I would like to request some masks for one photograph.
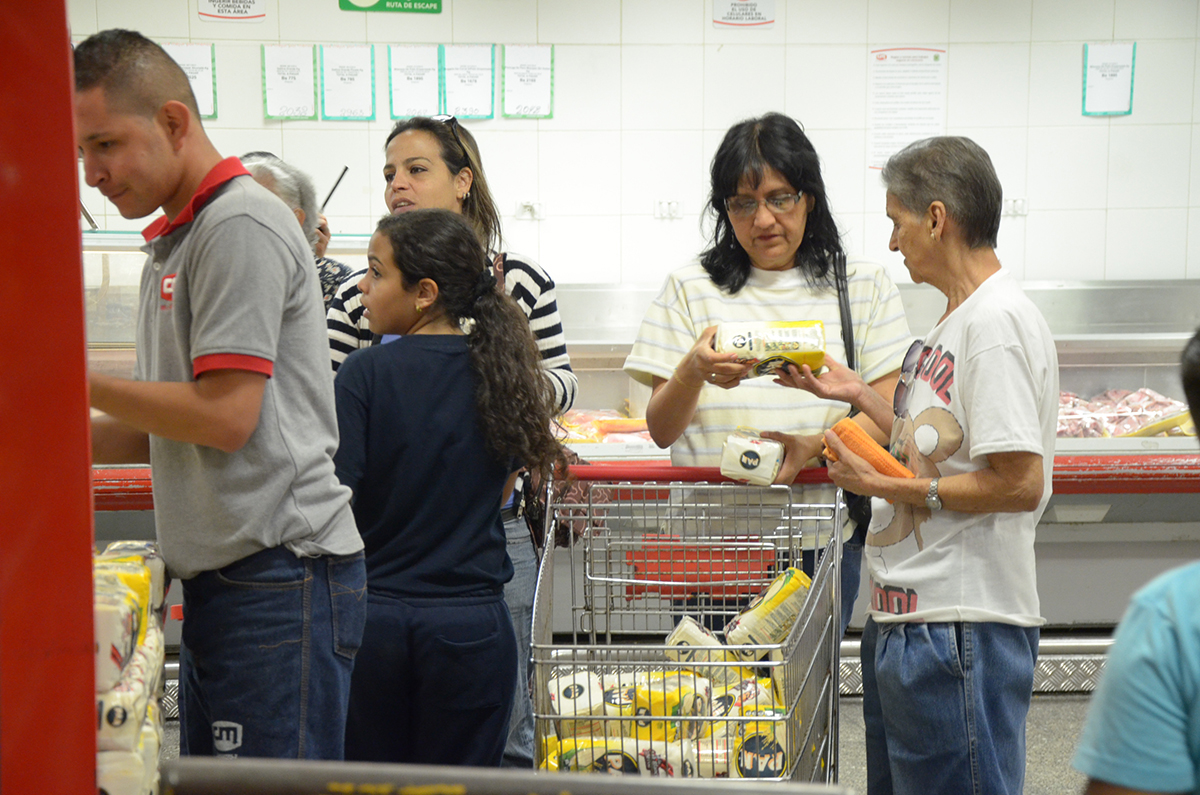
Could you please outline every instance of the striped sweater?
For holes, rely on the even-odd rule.
[[[540,352],[543,370],[554,391],[557,412],[564,412],[573,405],[578,391],[578,380],[571,368],[556,302],[554,281],[539,265],[518,255],[505,253],[504,258],[505,292],[513,298],[528,318]],[[372,344],[373,336],[364,317],[358,283],[366,270],[361,270],[351,275],[341,286],[329,306],[327,322],[332,367],[334,372],[351,352]]]

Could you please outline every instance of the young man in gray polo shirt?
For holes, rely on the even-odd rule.
[[[329,378],[322,302],[310,251],[288,207],[252,180],[236,158],[223,159],[205,135],[187,77],[160,47],[133,31],[110,30],[92,36],[75,49],[75,125],[88,185],[98,188],[128,219],[166,213],[144,230],[148,258],[141,277],[135,380],[89,374],[92,406],[106,413],[93,420],[93,459],[103,463],[151,462],[157,534],[163,557],[185,591],[180,681],[181,753],[341,759],[349,680],[365,617],[363,547],[349,505],[350,491],[338,484],[331,459],[337,443],[332,384]]]

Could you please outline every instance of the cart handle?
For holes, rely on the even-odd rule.
[[[666,483],[675,482],[698,483],[734,483],[738,482],[722,475],[718,467],[687,467],[656,463],[639,463],[623,462],[617,463],[595,462],[585,465],[573,465],[569,467],[571,475],[580,481],[631,482],[639,483],[650,482]],[[802,469],[793,482],[799,484],[831,484],[825,467]]]

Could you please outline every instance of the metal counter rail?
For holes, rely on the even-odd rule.
[[[763,783],[733,779],[673,779],[645,776],[574,775],[567,780],[560,776],[524,770],[508,769],[291,760],[237,759],[190,757],[165,761],[161,768],[161,790],[164,795],[301,795],[415,793],[427,795],[560,795],[568,790],[572,795],[736,795],[762,795]],[[835,785],[783,782],[771,784],[771,792],[792,795],[851,795],[848,789]]]
[[[1200,454],[1060,455],[1055,458],[1053,488],[1056,495],[1087,494],[1200,493]],[[149,469],[145,467],[97,467],[92,470],[95,510],[151,510],[153,503]],[[612,480],[688,480],[692,472],[703,468],[675,467],[654,463],[645,464],[596,462],[589,467],[603,467]],[[824,467],[801,471],[795,482],[801,484],[821,484],[830,482]],[[711,477],[711,482],[729,482],[722,477]]]

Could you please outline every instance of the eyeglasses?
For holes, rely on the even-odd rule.
[[[803,195],[802,193],[771,196],[761,201],[750,197],[740,196],[731,197],[725,200],[726,209],[731,216],[744,219],[752,217],[757,213],[760,203],[765,203],[768,209],[774,214],[779,215],[787,213],[793,210]]]
[[[896,417],[903,417],[907,411],[909,394],[917,371],[923,357],[924,347],[924,340],[915,340],[906,353],[902,365],[900,378],[895,388],[893,402],[894,413]]]
[[[434,121],[448,125],[452,132],[453,136],[461,151],[465,160],[469,165],[471,162],[471,158],[468,151],[459,135],[459,124],[455,116],[446,114],[429,117]]]

